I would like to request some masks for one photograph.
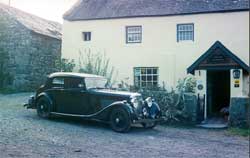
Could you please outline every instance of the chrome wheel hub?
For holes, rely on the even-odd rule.
[[[116,123],[119,123],[120,121],[119,117],[118,119],[117,117],[115,120]]]

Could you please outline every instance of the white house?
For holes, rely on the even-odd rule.
[[[229,105],[230,98],[247,96],[249,92],[249,0],[139,0],[81,0],[64,15],[62,46],[62,57],[69,58],[77,60],[79,56],[79,51],[90,50],[94,52],[105,52],[110,59],[112,64],[118,71],[118,80],[127,80],[130,84],[134,84],[138,86],[157,85],[164,83],[169,86],[175,87],[177,83],[178,79],[185,77],[188,73],[194,74],[197,79],[197,92],[201,96],[205,95],[207,100],[206,104],[210,105],[214,104]],[[210,111],[217,110],[216,109],[210,108]]]

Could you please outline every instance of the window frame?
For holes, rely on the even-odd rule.
[[[134,26],[130,25],[132,26],[128,26],[124,27],[126,28],[126,33],[125,31],[126,37],[126,44],[135,44],[142,43],[142,36],[143,30],[142,29],[142,25],[132,25]],[[131,41],[129,41],[129,37],[128,39],[129,34],[139,34],[140,36],[140,41],[135,41],[137,42]],[[128,30],[129,28],[133,28],[134,27],[139,27],[140,29],[140,33],[129,33]]]
[[[80,77],[66,77],[64,80],[64,85],[65,89],[84,89],[85,91],[86,88],[84,80],[84,78]],[[79,82],[76,87],[69,84],[70,82],[71,84],[73,80],[77,81],[75,80],[79,81]]]
[[[51,80],[51,86],[49,86],[53,89],[64,89],[65,87],[65,78],[63,77],[53,77]],[[61,80],[63,81],[62,85],[61,83],[54,83],[54,80]]]
[[[90,31],[83,31],[82,34],[82,38],[84,42],[88,42],[92,40],[92,32]],[[85,37],[87,37],[89,36],[90,37],[85,39]],[[85,35],[86,35],[86,36],[85,36]]]
[[[151,80],[152,85],[150,86],[154,87],[158,87],[159,85],[159,67],[134,67],[133,69],[134,85],[140,87],[140,88],[144,88],[151,87],[147,84],[151,82],[149,81],[147,81],[147,77],[150,76],[152,77],[152,82]],[[145,82],[146,85],[144,87],[142,84],[142,80],[142,76],[145,76],[146,77],[146,81],[144,81],[143,82]],[[135,74],[136,69],[140,69],[140,74],[141,75],[137,76]],[[142,69],[145,69],[146,73],[144,74],[141,73]],[[148,69],[153,69],[150,71],[152,71],[149,75],[147,72]],[[140,77],[140,80],[136,82],[136,77]],[[155,75],[153,72],[155,68],[157,71],[157,72]],[[157,76],[157,80],[155,81],[154,78],[156,76]],[[158,84],[154,85],[155,82],[157,83]]]
[[[180,43],[178,42],[189,41],[193,41],[194,43],[195,36],[194,38],[195,33],[194,35],[195,27],[194,23],[179,23],[181,24],[177,24],[176,27],[177,42]],[[191,25],[193,29],[192,32],[192,36],[193,38],[190,40],[181,40],[179,39],[179,35],[180,31],[179,30],[179,26],[181,26],[182,25]],[[184,32],[191,32],[191,31],[181,31]]]

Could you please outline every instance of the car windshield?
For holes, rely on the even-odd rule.
[[[85,78],[85,82],[86,86],[87,89],[98,88],[106,88],[107,79],[103,78],[96,78],[92,77],[94,78]]]

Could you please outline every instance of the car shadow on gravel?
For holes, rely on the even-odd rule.
[[[52,116],[52,117],[48,119],[44,119],[40,118],[36,115],[28,115],[24,116],[28,119],[30,119],[36,121],[48,121],[52,123],[53,125],[53,122],[67,125],[74,126],[91,129],[103,130],[107,131],[111,131],[113,132],[111,128],[108,123],[98,122],[99,121],[88,120],[81,118],[77,117],[61,116]],[[146,129],[144,128],[140,125],[132,125],[131,129],[130,129],[129,133],[134,133],[134,134],[138,133],[142,133],[148,131],[159,131],[155,129]]]

